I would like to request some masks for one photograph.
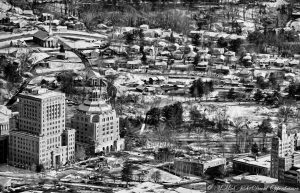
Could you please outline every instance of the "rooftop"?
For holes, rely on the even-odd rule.
[[[51,91],[45,88],[37,87],[30,87],[32,88],[27,88],[25,92],[21,93],[20,96],[28,96],[33,98],[44,99],[53,97],[58,96],[65,96],[64,94],[59,92]]]
[[[278,179],[265,176],[259,175],[249,175],[247,176],[239,176],[232,178],[235,180],[243,180],[243,179],[255,182],[259,182],[261,183],[268,184],[277,183],[278,181]]]
[[[180,160],[185,161],[197,163],[205,163],[213,161],[223,161],[225,160],[226,162],[226,158],[215,156],[208,156],[202,157],[204,156],[199,157],[193,156],[192,157],[176,158],[176,160]]]
[[[44,31],[40,31],[36,32],[34,35],[33,33],[33,37],[37,38],[41,40],[44,40],[48,38],[49,37],[49,33]]]
[[[270,169],[271,162],[271,158],[270,154],[269,154],[265,156],[257,157],[256,159],[253,157],[249,157],[237,158],[232,161],[238,162],[240,162],[250,165],[254,165]]]

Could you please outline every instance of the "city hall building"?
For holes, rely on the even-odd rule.
[[[74,159],[75,155],[75,129],[65,128],[65,94],[52,91],[38,87],[34,87],[28,89],[19,95],[19,101],[18,105],[19,114],[17,128],[13,128],[10,132],[9,141],[9,163],[12,165],[22,167],[28,167],[33,164],[40,165],[38,164],[43,164],[45,168],[55,167],[61,165],[63,165]]]
[[[116,114],[115,110],[101,98],[101,93],[99,89],[93,89],[89,94],[89,98],[82,104],[78,107],[78,111],[71,120],[71,127],[76,129],[76,148],[81,146],[87,150],[92,154],[100,152],[104,152],[117,151],[124,148],[123,147],[124,140],[120,138],[119,131],[119,119]]]
[[[10,130],[15,125],[15,121],[14,121],[17,116],[17,113],[14,113],[5,106],[4,105],[0,105],[0,164],[5,163],[7,163],[8,155],[8,141]]]

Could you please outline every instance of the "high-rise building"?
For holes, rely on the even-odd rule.
[[[291,185],[296,185],[300,184],[300,152],[297,150],[300,144],[299,141],[299,133],[295,134],[288,134],[286,129],[286,125],[282,124],[278,129],[278,134],[272,139],[271,160],[271,177],[277,178],[279,182],[284,183]]]
[[[69,161],[73,160],[75,156],[75,129],[65,128],[65,94],[52,91],[38,87],[27,89],[24,93],[19,94],[19,101],[18,106],[19,114],[17,127],[10,132],[9,143],[9,163],[13,165],[26,167],[34,164],[38,165],[42,164],[47,168],[65,164]]]
[[[283,172],[288,170],[289,168],[287,170],[284,168],[288,167],[291,163],[289,157],[293,154],[294,150],[294,135],[288,135],[286,131],[286,127],[287,126],[283,125],[278,129],[278,132],[277,136],[272,139],[271,160],[271,177],[275,178],[279,178],[282,176],[283,178]],[[286,167],[281,167],[282,165],[283,163]],[[281,163],[281,166],[278,165]]]
[[[93,89],[89,94],[89,98],[82,104],[78,107],[78,111],[71,120],[71,127],[76,129],[76,147],[80,146],[91,152],[92,154],[100,152],[104,152],[117,151],[123,148],[123,144],[124,140],[120,139],[119,130],[119,119],[116,114],[115,110],[101,98],[101,93],[99,89]]]

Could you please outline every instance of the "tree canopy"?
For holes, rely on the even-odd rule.
[[[201,98],[203,95],[207,95],[211,92],[213,91],[213,83],[214,82],[210,81],[203,82],[202,79],[198,79],[194,81],[193,81],[192,85],[189,90],[191,95],[196,98],[197,97]]]
[[[132,179],[133,171],[133,167],[132,163],[131,163],[127,161],[125,162],[124,163],[123,168],[121,172],[121,177],[124,182],[125,180],[128,186],[128,181],[129,183]]]

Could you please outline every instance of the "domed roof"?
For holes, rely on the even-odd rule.
[[[100,113],[112,110],[111,106],[104,101],[101,97],[101,93],[99,89],[93,89],[93,90],[89,92],[89,96],[88,100],[85,100],[83,104],[79,105],[78,110],[81,111],[91,113]]]

